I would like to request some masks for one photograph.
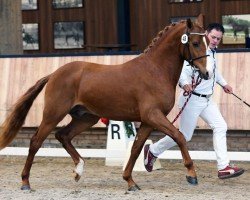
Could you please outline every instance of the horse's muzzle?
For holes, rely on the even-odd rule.
[[[207,72],[204,74],[200,71],[199,70],[199,74],[202,79],[208,80],[209,78],[209,72]]]

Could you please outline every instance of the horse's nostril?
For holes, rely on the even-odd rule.
[[[200,72],[200,77],[204,79],[204,80],[208,80],[209,78],[209,72],[204,73]]]
[[[208,80],[209,76],[209,72],[206,72],[204,79],[207,80]]]

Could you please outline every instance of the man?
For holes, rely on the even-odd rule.
[[[193,91],[192,90],[192,78],[193,70],[185,61],[179,81],[180,86],[185,92],[193,92],[188,103],[180,116],[180,122],[179,127],[184,136],[186,141],[190,141],[197,123],[198,117],[200,117],[210,126],[213,131],[213,144],[217,160],[218,178],[223,179],[235,177],[239,176],[244,173],[244,169],[234,167],[229,164],[229,160],[227,152],[227,144],[226,139],[227,125],[220,112],[217,106],[214,102],[211,97],[214,91],[215,82],[221,85],[226,93],[232,93],[232,88],[227,83],[219,72],[216,66],[215,51],[221,40],[224,33],[224,29],[222,25],[217,23],[211,23],[206,30],[206,35],[209,41],[207,52],[208,55],[207,60],[208,69],[212,72],[211,78],[207,80],[202,80]],[[154,162],[158,156],[166,150],[176,145],[172,138],[166,136],[154,144],[144,146],[144,164],[147,171],[152,171]],[[186,101],[187,97],[182,92],[179,101],[179,107],[181,108]],[[195,81],[199,72],[195,72]]]

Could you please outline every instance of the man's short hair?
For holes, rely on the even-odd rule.
[[[209,32],[210,32],[214,29],[218,31],[220,31],[224,34],[225,31],[223,26],[221,24],[217,23],[212,23],[208,25],[207,30]]]

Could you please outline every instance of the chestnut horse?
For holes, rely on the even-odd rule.
[[[20,98],[15,105],[13,110],[2,125],[0,136],[0,149],[4,148],[12,141],[23,124],[27,114],[34,100],[46,84],[45,97],[45,102],[42,121],[37,131],[31,139],[28,155],[24,168],[21,175],[22,179],[22,189],[26,190],[30,189],[30,185],[29,180],[30,172],[35,155],[48,135],[67,114],[71,114],[72,120],[68,125],[56,132],[55,136],[62,144],[65,149],[71,156],[76,166],[74,170],[75,176],[75,180],[78,181],[83,173],[84,164],[84,160],[72,145],[71,140],[78,134],[97,123],[101,116],[107,118],[114,120],[129,121],[140,121],[141,125],[133,145],[128,163],[123,174],[123,179],[127,181],[129,190],[139,190],[140,189],[132,178],[132,171],[136,160],[139,155],[144,144],[152,131],[156,129],[171,137],[178,145],[182,153],[184,165],[187,169],[187,180],[192,184],[197,184],[197,179],[195,170],[186,145],[186,141],[182,133],[177,130],[166,117],[173,107],[175,100],[176,87],[182,69],[183,61],[187,60],[200,71],[200,75],[208,79],[209,73],[206,68],[206,40],[204,39],[203,18],[200,14],[196,22],[191,22],[190,19],[169,26],[162,30],[143,53],[137,57],[123,64],[112,66],[78,61],[69,63],[61,67],[51,74],[41,79]]]

